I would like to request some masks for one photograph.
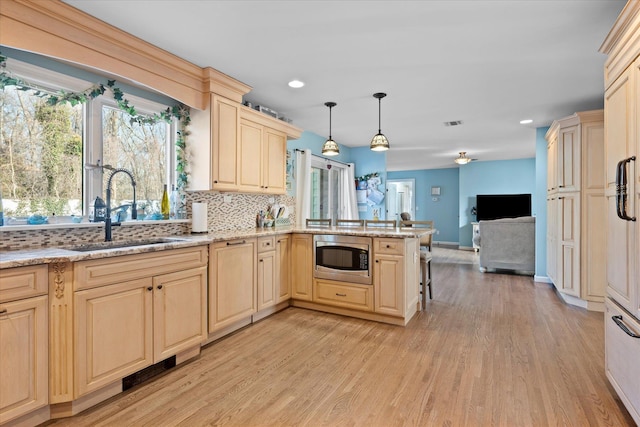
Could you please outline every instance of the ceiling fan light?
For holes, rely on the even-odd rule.
[[[324,143],[322,147],[322,154],[328,156],[334,156],[339,154],[339,147],[337,143],[333,140],[329,139],[324,142]]]
[[[377,133],[372,139],[370,145],[370,149],[373,151],[385,151],[389,149],[389,143],[386,137],[381,133]]]
[[[471,159],[467,157],[466,156],[466,152],[460,152],[459,155],[460,156],[453,160],[456,164],[463,165],[468,163],[471,162]]]

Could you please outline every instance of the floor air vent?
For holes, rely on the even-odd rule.
[[[463,122],[460,120],[456,120],[458,121],[450,121],[444,122],[444,125],[448,127],[451,126],[457,126],[462,124]]]
[[[150,379],[176,366],[176,356],[171,357],[153,365],[132,374],[122,379],[122,385],[123,391],[127,390]]]

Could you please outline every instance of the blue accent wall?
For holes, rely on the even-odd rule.
[[[303,150],[306,149],[311,149],[312,154],[345,163],[351,163],[351,148],[339,145],[340,153],[336,156],[322,156],[322,147],[327,138],[308,131],[303,131],[300,138],[296,140],[287,140],[287,149],[292,157],[290,161],[294,164],[293,168],[295,169],[295,149]],[[287,179],[291,179],[291,188],[287,190],[287,194],[295,197],[296,193],[296,188],[295,175]]]
[[[537,213],[536,220],[535,241],[536,245],[535,276],[547,277],[546,265],[547,251],[546,243],[547,225],[546,195],[547,183],[547,143],[545,136],[549,127],[536,128],[536,195],[534,204],[531,208]]]
[[[378,189],[386,195],[386,183],[387,179],[386,164],[386,152],[378,152],[372,151],[367,147],[357,147],[350,150],[351,160],[355,165],[355,177],[357,177],[377,172],[381,178],[381,183]],[[359,214],[359,219],[373,219],[373,209],[377,209],[381,212],[379,219],[386,219],[386,214],[385,207],[386,199],[379,204],[371,207],[367,204],[358,204]],[[361,207],[366,207],[366,211],[360,211]]]
[[[387,179],[415,179],[415,189],[416,209],[415,220],[433,220],[438,233],[433,237],[434,241],[458,244],[459,240],[458,220],[459,204],[459,168],[448,168],[446,169],[414,170],[408,171],[393,171],[387,173]],[[437,186],[441,188],[441,195],[434,200],[431,194],[431,186]]]
[[[535,158],[497,161],[473,162],[460,167],[459,223],[460,247],[472,247],[472,222],[476,221],[476,216],[471,214],[471,210],[475,205],[477,194],[514,194],[527,193],[532,194],[532,215],[537,215],[536,172],[535,166],[536,162]],[[546,208],[542,211],[546,215]]]

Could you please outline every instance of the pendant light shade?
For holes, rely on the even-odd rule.
[[[389,143],[385,135],[381,133],[381,99],[387,96],[385,93],[376,93],[372,96],[378,99],[379,103],[379,127],[378,132],[372,139],[370,145],[370,149],[373,151],[385,151],[389,149]]]
[[[329,115],[330,118],[329,123],[329,138],[324,142],[322,149],[322,154],[328,156],[334,156],[339,154],[339,147],[337,143],[332,139],[331,132],[331,109],[338,104],[334,102],[326,102],[324,105],[328,107],[330,112]]]
[[[453,161],[456,163],[462,165],[469,163],[473,159],[466,157],[466,152],[459,152],[459,157],[458,157]]]

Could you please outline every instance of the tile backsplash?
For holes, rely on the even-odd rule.
[[[291,224],[295,223],[295,198],[287,195],[264,195],[233,193],[203,192],[194,192],[186,194],[187,216],[191,219],[191,203],[196,202],[206,202],[208,211],[207,229],[209,233],[242,229],[256,228],[256,214],[261,210],[266,210],[268,205],[278,205],[288,207],[288,214]],[[11,250],[72,245],[104,241],[104,227],[65,227],[61,225],[55,228],[44,228],[36,226],[32,229],[11,230],[9,226],[0,227],[0,250]],[[113,228],[113,241],[190,234],[192,224],[183,222],[173,222],[149,224],[142,222]]]
[[[191,217],[191,202],[206,202],[208,210],[208,233],[241,229],[256,228],[256,215],[261,210],[265,211],[269,205],[287,206],[288,210],[288,216],[291,224],[295,223],[295,198],[287,195],[262,195],[235,193],[192,192],[187,194],[188,217]]]

